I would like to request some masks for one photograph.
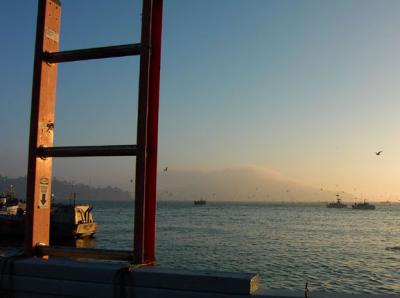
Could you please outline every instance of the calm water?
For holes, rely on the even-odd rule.
[[[262,286],[267,288],[301,290],[308,281],[311,289],[334,292],[379,293],[400,293],[400,205],[378,205],[374,211],[329,209],[322,205],[297,205],[250,203],[209,203],[205,206],[195,206],[191,203],[173,202],[160,202],[158,206],[157,251],[158,265],[165,267],[187,269],[260,272]],[[89,241],[78,241],[76,245],[102,248],[127,249],[132,248],[132,203],[103,203],[94,204],[94,214],[99,227],[96,239]]]

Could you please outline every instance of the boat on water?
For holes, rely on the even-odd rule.
[[[92,207],[88,205],[67,205],[59,204],[52,207],[51,214],[51,218],[50,233],[52,237],[59,238],[79,238],[94,237],[97,227],[97,225],[93,218]]]
[[[23,200],[17,199],[12,184],[5,194],[0,195],[0,235],[5,236],[19,237],[24,235],[24,228],[26,204]]]
[[[202,199],[198,200],[196,200],[194,201],[194,205],[205,205],[206,204],[206,200]]]
[[[6,203],[0,203],[0,215],[12,215],[23,214],[25,211],[26,207],[26,203],[20,200],[16,199],[9,199],[4,202]]]
[[[96,223],[93,219],[92,208],[88,205],[58,205],[52,208],[50,222],[50,236],[53,238],[72,238],[74,239],[90,237],[94,237],[97,227]],[[5,236],[20,237],[24,235],[25,223],[26,217],[24,212],[17,212],[17,214],[0,214],[0,235]]]
[[[335,202],[329,203],[327,204],[327,208],[347,208],[347,205],[341,202],[341,198],[340,200],[339,195],[338,193],[336,196],[337,197],[337,201]]]
[[[26,208],[26,204],[23,200],[16,198],[16,195],[13,189],[13,186],[10,186],[9,190],[4,194],[0,194],[0,215],[13,215],[22,214],[24,213]]]
[[[369,204],[365,199],[363,203],[355,203],[352,205],[352,209],[367,210],[372,210],[376,209],[375,205]]]
[[[75,204],[54,204],[51,209],[50,216],[50,236],[53,238],[69,238],[76,239],[80,238],[93,237],[97,229],[97,225],[93,218],[92,207],[88,205],[73,203]],[[8,196],[2,196],[0,199],[0,236],[19,237],[23,237],[25,232],[26,208],[25,202]]]

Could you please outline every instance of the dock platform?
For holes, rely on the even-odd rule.
[[[166,269],[155,267],[145,267],[128,270],[128,263],[124,262],[83,261],[60,258],[51,258],[47,260],[36,258],[15,259],[7,263],[7,259],[0,259],[2,264],[0,278],[0,297],[5,297],[9,294],[16,298],[31,297],[35,298],[62,297],[93,297],[102,298],[117,297],[154,298],[158,297],[175,298],[243,298],[247,297],[262,298],[304,298],[304,292],[299,292],[268,290],[259,289],[259,277],[258,273],[212,272],[200,272]],[[316,293],[310,293],[309,298],[393,298],[397,295],[363,295]]]

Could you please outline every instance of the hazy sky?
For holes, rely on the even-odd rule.
[[[159,168],[168,165],[171,169],[206,170],[251,166],[264,167],[309,185],[357,193],[379,198],[394,198],[400,195],[400,1],[331,1],[203,0],[199,1],[165,0],[161,78],[159,153]],[[138,57],[60,64],[55,129],[55,144],[60,145],[134,144],[136,139],[136,122]],[[0,1],[0,32],[2,39],[0,50],[0,174],[14,176],[26,174],[33,59],[37,5],[36,1]],[[62,50],[138,42],[140,29],[140,1],[94,1],[64,0],[60,44]],[[109,184],[128,188],[134,171],[134,158],[87,158],[83,159],[65,159],[56,162],[54,172],[60,178],[100,185]],[[373,155],[377,150],[384,150],[382,157]]]

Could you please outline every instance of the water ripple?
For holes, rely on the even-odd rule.
[[[327,292],[391,294],[400,294],[400,205],[380,206],[374,212],[360,212],[356,210],[331,210],[322,205],[312,205],[213,203],[196,207],[191,203],[162,202],[158,204],[157,241],[157,259],[160,266],[182,269],[198,270],[246,271],[260,273],[262,286],[271,289],[286,289],[302,291],[305,282],[309,282],[310,289]],[[98,237],[89,244],[94,247],[114,249],[131,249],[133,240],[132,204],[97,203],[95,207],[95,218],[99,225]],[[0,244],[0,254],[6,254],[18,244]]]

